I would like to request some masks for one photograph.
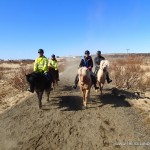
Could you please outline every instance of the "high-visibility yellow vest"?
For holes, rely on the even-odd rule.
[[[34,71],[37,72],[44,72],[44,73],[48,72],[48,59],[44,56],[40,57],[39,57],[35,60],[34,65]]]
[[[58,63],[56,59],[55,60],[51,59],[50,61],[49,59],[48,66],[49,66],[55,69],[56,70],[58,70]]]

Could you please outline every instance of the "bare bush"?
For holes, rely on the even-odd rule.
[[[58,60],[58,66],[59,72],[63,72],[65,70],[66,60],[65,59],[62,59]]]
[[[141,56],[135,56],[131,55],[133,56],[127,56],[127,58],[125,59],[118,59],[112,63],[112,68],[111,66],[112,71],[111,71],[114,82],[117,87],[121,88],[134,89],[138,90],[142,90],[142,91],[147,89],[150,84],[149,85],[147,84],[149,79],[150,78],[146,78],[146,74],[147,70],[146,70],[142,67],[143,63],[143,57]]]
[[[0,67],[0,80],[3,78],[4,74],[4,67]]]
[[[28,86],[25,75],[26,74],[33,72],[33,68],[20,68],[14,75],[14,76],[11,81],[12,85],[14,88],[20,90],[18,91],[23,91],[27,89]]]

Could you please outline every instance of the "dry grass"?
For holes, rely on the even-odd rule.
[[[0,67],[0,80],[3,79],[4,73],[4,67]]]
[[[143,58],[143,56],[135,56],[131,55],[133,56],[127,56],[126,59],[118,59],[112,63],[111,71],[114,83],[117,86],[115,87],[124,88],[138,90],[143,91],[150,87],[150,78],[146,77],[147,70],[146,70],[141,66],[144,65]]]
[[[58,60],[58,66],[59,72],[63,72],[65,70],[66,60],[65,59],[62,59]]]
[[[10,81],[13,87],[14,88],[19,90],[20,91],[25,91],[27,89],[28,85],[27,83],[25,74],[27,74],[33,72],[33,68],[25,68],[24,67],[20,68],[16,73],[15,71],[14,77],[10,80],[12,81]]]

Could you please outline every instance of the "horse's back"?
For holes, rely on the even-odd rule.
[[[31,79],[35,81],[32,83],[31,81],[31,85],[32,84],[34,84],[35,88],[35,89],[40,90],[44,90],[50,88],[51,84],[49,78],[48,80],[48,76],[47,78],[43,73],[38,72],[34,72],[30,74],[30,78],[33,78]]]

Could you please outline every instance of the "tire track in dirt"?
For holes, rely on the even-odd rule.
[[[120,149],[122,150],[148,150],[150,146],[131,146],[127,145],[121,146],[116,143],[121,142],[150,142],[150,132],[142,122],[140,117],[138,111],[130,106],[128,102],[122,97],[116,97],[111,95],[111,91],[109,88],[105,88],[105,93],[101,98],[99,94],[92,90],[91,94],[91,98],[88,107],[88,109],[82,110],[82,99],[79,90],[72,90],[71,86],[75,73],[76,64],[73,61],[73,65],[65,70],[67,71],[61,75],[61,81],[59,86],[56,91],[51,93],[51,97],[50,102],[46,102],[46,96],[43,97],[43,110],[38,109],[37,99],[36,95],[31,96],[16,106],[0,115],[0,146],[2,150],[9,150],[31,149],[44,150],[46,149],[55,150],[116,150]],[[68,72],[72,72],[71,78],[68,77]]]

